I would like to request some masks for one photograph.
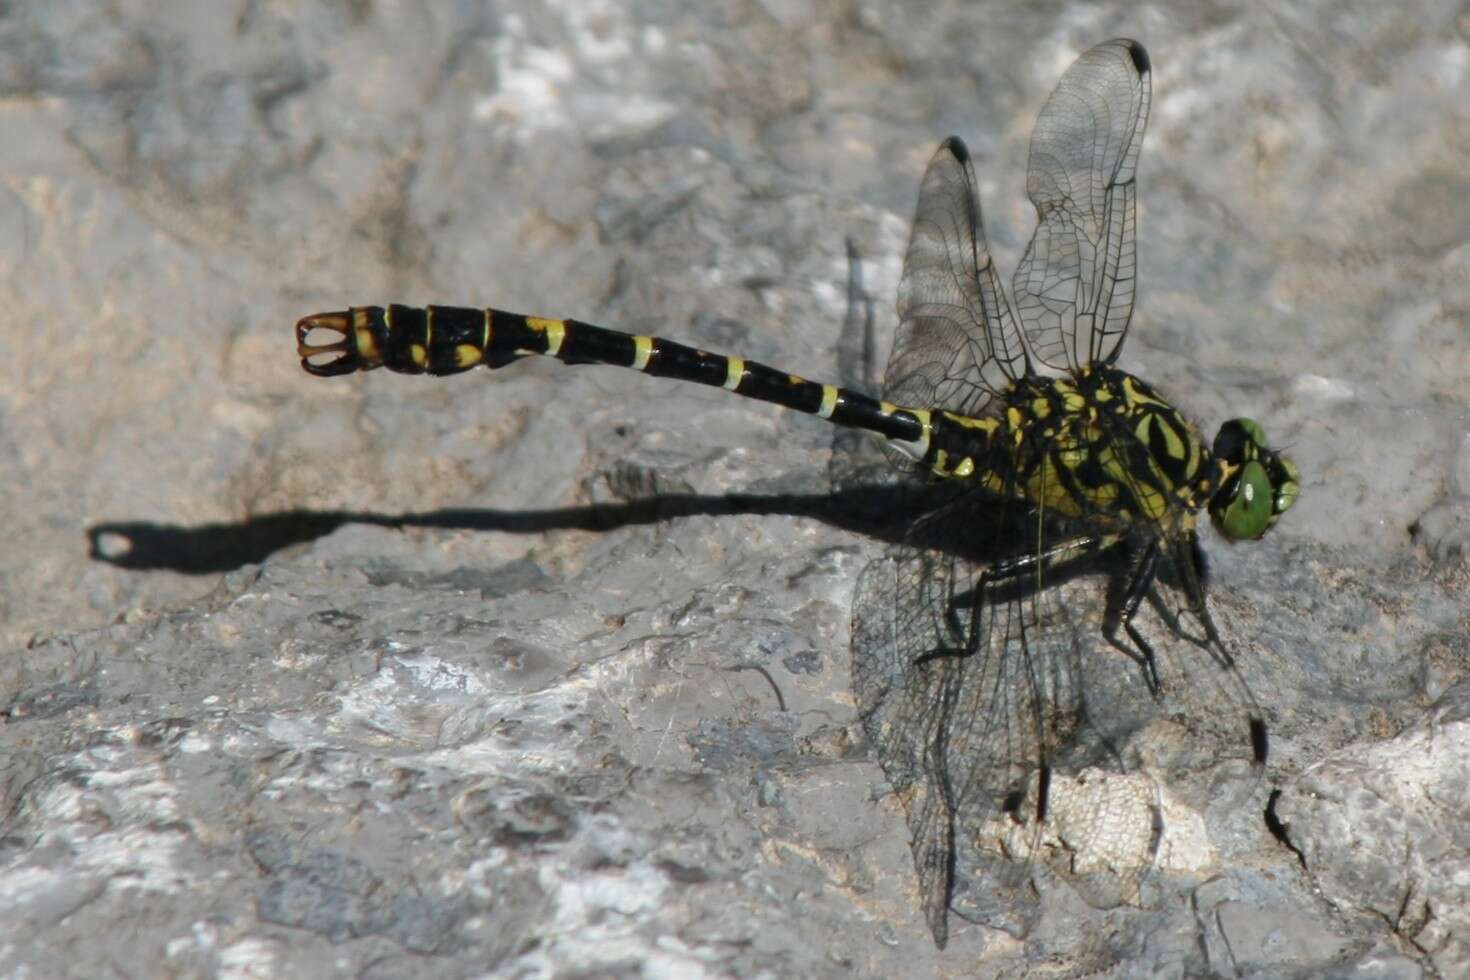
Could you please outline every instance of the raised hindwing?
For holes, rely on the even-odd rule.
[[[896,404],[941,407],[973,418],[993,413],[996,401],[1011,382],[1029,372],[1024,346],[986,244],[972,166],[964,142],[952,136],[934,154],[923,178],[896,304],[900,320],[883,385],[884,398]]]
[[[1053,369],[1075,372],[1090,363],[1114,361],[1126,334],[1135,295],[1136,167],[1151,101],[1150,67],[1146,51],[1136,42],[1120,38],[1086,51],[1066,72],[1041,111],[1032,137],[1026,190],[1038,213],[1038,226],[1012,280],[1017,310],[1031,354]]]

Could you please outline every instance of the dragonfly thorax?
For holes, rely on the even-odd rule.
[[[1267,446],[1264,432],[1252,419],[1233,419],[1223,425],[1211,449],[1204,444],[1197,427],[1142,379],[1107,365],[1095,363],[1068,377],[1027,376],[1003,390],[981,418],[947,411],[933,412],[921,460],[935,476],[974,481],[999,496],[1025,500],[1052,517],[1086,519],[1094,528],[1118,531],[1149,525],[1157,537],[1194,530],[1196,512],[1207,507],[1218,530],[1229,540],[1259,538],[1295,500],[1299,492],[1295,465]]]
[[[1192,525],[1193,515],[1206,503],[1216,474],[1213,459],[1192,422],[1137,377],[1105,365],[1091,365],[1071,377],[1030,379],[1015,386],[1005,412],[1016,450],[1017,490],[1032,503],[1067,517],[1084,517],[1114,525],[1144,520],[1168,526]]]
[[[1195,513],[1206,505],[1221,481],[1221,472],[1195,425],[1139,378],[1106,365],[1092,365],[1073,376],[1059,378],[1034,376],[1015,381],[999,398],[999,418],[973,419],[946,412],[937,413],[929,460],[931,470],[940,476],[976,480],[996,495],[1024,499],[1045,513],[1068,518],[1084,518],[1096,524],[1118,529],[1141,521],[1152,522],[1165,532],[1192,528]]]

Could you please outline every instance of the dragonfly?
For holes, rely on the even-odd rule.
[[[862,726],[907,817],[921,904],[937,945],[947,943],[951,906],[964,871],[999,871],[997,887],[1016,888],[1030,871],[1059,774],[1120,756],[1100,719],[1109,709],[1081,666],[1126,657],[1150,698],[1196,678],[1164,677],[1157,643],[1140,628],[1144,608],[1157,609],[1168,640],[1186,639],[1241,710],[1240,736],[1256,764],[1266,761],[1267,726],[1208,607],[1199,513],[1229,542],[1260,539],[1297,500],[1299,473],[1250,417],[1226,421],[1208,446],[1196,425],[1147,382],[1115,365],[1129,330],[1136,291],[1137,166],[1151,99],[1151,64],[1141,43],[1118,38],[1085,51],[1064,73],[1037,118],[1030,145],[1026,190],[1039,218],[1006,295],[986,241],[972,158],[958,136],[941,143],[922,179],[898,293],[895,339],[878,397],[744,359],[579,321],[468,307],[363,306],[304,316],[294,328],[301,365],[314,376],[331,377],[380,368],[411,374],[449,375],[541,355],[570,364],[616,365],[656,376],[709,385],[876,435],[911,483],[946,488],[944,501],[912,516],[898,542],[858,577],[853,610],[853,680]],[[1082,623],[1065,598],[1069,581],[1090,573],[1108,586],[1097,623]],[[977,829],[988,821],[1028,828],[1020,844],[981,844]],[[1160,596],[1164,585],[1184,598],[1177,612]]]

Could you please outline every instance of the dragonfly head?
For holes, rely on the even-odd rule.
[[[1275,524],[1280,515],[1293,505],[1299,494],[1298,471],[1288,458],[1268,448],[1264,431],[1258,423],[1248,418],[1237,418],[1224,423],[1215,439],[1212,451],[1219,467],[1220,482],[1207,507],[1214,525],[1227,539],[1234,541],[1260,538]]]

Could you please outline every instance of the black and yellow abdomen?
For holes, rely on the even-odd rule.
[[[1190,525],[1190,515],[1208,498],[1213,469],[1196,427],[1141,380],[1107,365],[1092,365],[1074,377],[1020,379],[1002,394],[998,416],[977,418],[941,409],[894,405],[845,388],[815,382],[743,358],[708,352],[659,337],[631,334],[575,320],[535,317],[494,309],[441,306],[414,307],[396,305],[359,307],[305,317],[297,324],[298,350],[307,371],[324,377],[383,367],[399,373],[451,375],[482,366],[494,369],[528,356],[549,356],[569,364],[606,364],[720,388],[881,435],[930,474],[945,479],[973,482],[1002,497],[1024,500],[1056,516],[1094,518],[1113,526],[1139,519]],[[312,343],[309,338],[318,329],[337,335],[331,343]]]
[[[296,326],[298,352],[304,369],[317,376],[334,376],[383,367],[398,373],[448,375],[483,366],[493,369],[527,356],[548,356],[569,364],[602,364],[629,368],[651,375],[705,384],[823,418],[832,423],[876,432],[916,459],[923,459],[930,443],[929,412],[894,405],[849,389],[813,381],[743,358],[708,352],[659,337],[632,334],[575,320],[535,317],[501,310],[444,306],[413,307],[395,304],[387,307],[367,306],[303,317]],[[315,331],[325,331],[335,338],[325,344],[311,340]]]

